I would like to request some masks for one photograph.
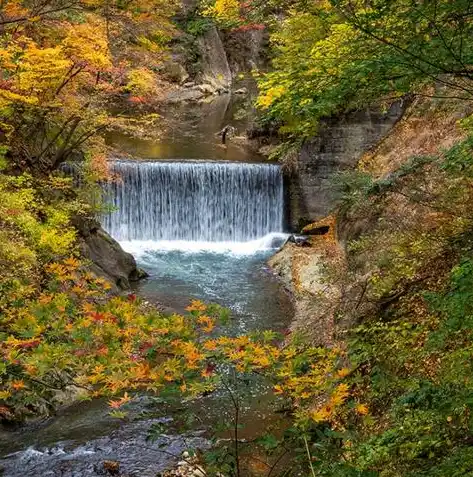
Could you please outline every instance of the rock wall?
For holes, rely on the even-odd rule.
[[[287,211],[289,228],[293,230],[299,230],[303,224],[313,222],[329,214],[336,204],[330,180],[331,176],[337,171],[353,168],[357,163],[362,155],[378,144],[381,139],[386,135],[401,117],[404,109],[404,103],[396,102],[386,113],[367,111],[360,111],[349,114],[343,117],[325,121],[321,127],[320,134],[305,143],[302,147],[296,159],[291,162],[286,168]]]
[[[305,242],[300,246],[288,243],[270,260],[270,264],[292,293],[296,312],[292,328],[304,331],[317,343],[330,344],[344,338],[348,330],[380,312],[396,305],[410,289],[414,289],[421,281],[438,283],[438,276],[446,275],[451,268],[446,255],[433,267],[428,263],[410,279],[405,276],[391,291],[380,297],[376,282],[371,280],[373,273],[379,273],[380,266],[392,252],[398,232],[439,226],[431,224],[438,216],[429,205],[400,193],[394,193],[368,199],[362,204],[337,213],[330,228],[332,235],[309,237],[310,247]],[[313,214],[323,214],[331,205],[329,192],[325,196],[322,178],[331,169],[358,165],[375,179],[385,178],[415,157],[437,155],[465,137],[465,131],[459,127],[459,120],[472,114],[472,105],[468,102],[419,97],[412,100],[402,117],[396,122],[399,110],[393,110],[383,126],[376,120],[374,130],[365,138],[353,136],[361,133],[367,122],[348,123],[341,121],[322,131],[321,136],[311,143],[313,151],[306,150],[296,159],[303,164],[298,172],[306,187],[293,200],[307,200]],[[429,190],[433,183],[438,184],[441,176],[429,176],[429,168],[417,170],[418,177],[406,175],[405,192],[412,183],[418,183],[420,190]],[[338,153],[331,151],[327,159],[333,162],[325,168],[318,162],[324,158],[323,145],[335,140],[336,136],[340,142]],[[373,245],[352,250],[345,245],[361,236],[375,238]],[[378,143],[370,146],[368,151],[360,157],[358,153],[378,133],[380,137]],[[327,218],[304,230],[313,230],[327,223]],[[357,155],[351,158],[346,155],[354,143]],[[310,170],[311,158],[315,167]],[[389,126],[389,132],[382,132]],[[344,123],[349,131],[343,129]],[[439,268],[443,262],[444,270]]]
[[[223,44],[216,27],[212,27],[203,34],[197,41],[200,57],[201,71],[197,82],[210,84],[217,89],[228,89],[232,82],[232,75],[225,50]]]
[[[228,31],[223,34],[222,39],[231,71],[234,78],[241,74],[245,74],[254,70],[266,70],[269,66],[269,56],[268,52],[269,46],[269,37],[268,32],[264,29],[251,29],[242,31]]]

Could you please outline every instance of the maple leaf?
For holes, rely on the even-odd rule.
[[[198,300],[192,300],[190,305],[187,307],[186,308],[187,311],[191,312],[195,311],[200,312],[206,311],[207,307],[202,301]]]
[[[132,399],[131,398],[126,391],[124,395],[122,398],[121,398],[117,400],[110,400],[108,403],[110,408],[114,409],[118,409],[122,406],[130,401]]]
[[[367,406],[364,404],[357,404],[357,406],[355,408],[356,413],[360,415],[367,415],[369,411]]]
[[[278,384],[273,387],[273,390],[276,395],[277,394],[282,394],[284,391],[282,386]]]
[[[201,373],[202,377],[208,378],[209,377],[213,375],[216,368],[216,365],[213,363],[208,363],[206,367]]]
[[[14,380],[16,381],[12,381],[11,386],[13,389],[17,390],[17,391],[25,388],[25,384],[23,380]]]
[[[347,376],[350,372],[349,368],[343,368],[337,371],[337,375],[339,378],[343,378]]]
[[[214,340],[209,340],[205,342],[203,346],[204,348],[205,349],[211,351],[215,350],[217,347],[217,342]]]

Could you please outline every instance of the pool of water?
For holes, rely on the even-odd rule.
[[[194,159],[211,158],[217,160],[242,161],[258,162],[263,160],[245,141],[229,138],[223,147],[219,133],[225,126],[230,125],[234,127],[236,136],[244,137],[247,129],[252,120],[252,96],[237,96],[229,94],[224,94],[217,97],[212,97],[212,101],[196,103],[167,104],[158,111],[161,117],[157,130],[147,131],[150,137],[146,138],[131,137],[115,131],[107,133],[106,138],[107,143],[118,150],[131,156],[135,159],[172,159],[179,158]],[[252,87],[248,83],[241,86],[248,86],[251,91]]]
[[[200,299],[206,302],[216,303],[228,308],[232,313],[231,331],[242,334],[255,329],[267,329],[282,330],[287,326],[292,312],[291,303],[287,294],[266,265],[267,260],[284,240],[284,234],[274,234],[264,239],[243,243],[157,242],[153,243],[133,242],[122,243],[123,248],[137,256],[138,264],[150,274],[149,278],[137,286],[139,294],[151,300],[155,300],[166,307],[182,312],[192,299]]]

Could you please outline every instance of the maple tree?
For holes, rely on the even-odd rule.
[[[293,140],[309,137],[315,133],[321,120],[330,116],[370,105],[383,108],[405,95],[425,95],[426,85],[439,84],[449,87],[448,97],[470,101],[472,96],[471,79],[471,64],[473,60],[473,45],[471,41],[471,18],[473,14],[470,2],[461,0],[453,2],[434,0],[428,2],[399,0],[387,2],[381,1],[367,2],[352,0],[322,0],[310,3],[302,2],[279,3],[285,11],[282,23],[272,23],[272,42],[275,54],[272,71],[260,77],[261,92],[258,102],[261,110],[266,112],[266,120],[276,122],[286,136]]]
[[[176,6],[172,1],[107,2],[95,1],[50,1],[33,3],[9,0],[1,3],[0,13],[0,141],[9,160],[21,168],[29,168],[46,173],[57,168],[66,160],[85,152],[88,165],[92,167],[95,157],[101,162],[104,146],[97,134],[118,122],[108,111],[109,104],[118,97],[129,92],[148,98],[156,91],[157,84],[151,68],[160,63],[167,42],[173,36],[174,30],[170,20]]]

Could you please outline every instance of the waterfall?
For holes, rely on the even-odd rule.
[[[103,225],[108,232],[119,241],[179,241],[202,242],[245,242],[261,238],[268,234],[283,231],[283,182],[280,166],[271,164],[260,164],[192,161],[180,162],[123,161],[116,160],[111,167],[118,179],[107,183],[105,187],[105,195],[114,210],[104,216]]]

